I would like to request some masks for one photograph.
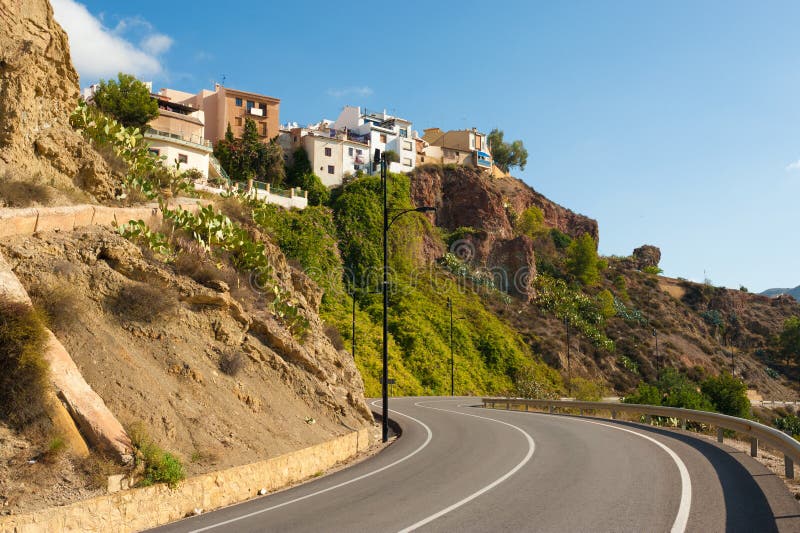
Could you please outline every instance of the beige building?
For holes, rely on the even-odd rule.
[[[429,128],[424,130],[423,141],[428,144],[424,149],[422,155],[418,154],[419,163],[428,163],[432,162],[447,164],[454,163],[473,167],[484,170],[492,170],[492,158],[488,144],[487,135],[479,132],[475,129],[442,131],[438,128]]]
[[[150,122],[144,136],[149,146],[150,151],[163,159],[165,164],[172,166],[180,165],[181,170],[194,169],[199,170],[204,177],[208,177],[209,167],[209,159],[212,152],[211,143],[204,138],[204,115],[202,111],[190,106],[172,101],[168,95],[158,93],[159,115]]]
[[[346,175],[353,175],[360,170],[368,173],[370,157],[368,144],[351,139],[344,133],[324,128],[320,129],[302,128],[285,129],[278,139],[287,156],[299,147],[303,147],[307,153],[312,170],[328,188],[341,185]]]
[[[280,120],[279,121],[280,99],[272,97],[233,89],[216,84],[214,91],[204,90],[197,94],[188,93],[166,89],[162,89],[160,94],[170,97],[174,101],[200,109],[205,113],[205,135],[213,144],[224,137],[229,123],[235,137],[242,135],[246,118],[252,119],[256,123],[258,135],[266,142],[279,134]]]

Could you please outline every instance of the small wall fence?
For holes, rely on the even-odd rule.
[[[551,414],[577,411],[582,416],[590,413],[608,412],[613,420],[621,413],[643,415],[646,423],[650,423],[653,416],[677,419],[684,430],[688,421],[710,425],[717,428],[717,440],[722,443],[724,429],[749,436],[751,445],[751,456],[757,457],[759,442],[783,453],[784,457],[785,477],[794,478],[794,462],[800,462],[800,442],[788,435],[774,428],[749,420],[722,414],[688,409],[649,405],[561,400],[544,400],[501,398],[483,398],[484,407],[498,409],[530,411],[536,409],[543,410]]]

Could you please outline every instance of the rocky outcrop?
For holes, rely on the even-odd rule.
[[[644,245],[633,250],[632,258],[634,264],[634,268],[641,270],[648,267],[657,267],[661,258],[661,253],[658,247],[650,245]]]
[[[62,189],[81,188],[100,199],[112,197],[113,181],[108,165],[84,139],[69,126],[69,117],[78,102],[79,93],[78,76],[71,62],[67,35],[54,19],[51,5],[45,0],[4,0],[0,5],[0,173],[10,173],[20,180],[39,174],[46,181]]]

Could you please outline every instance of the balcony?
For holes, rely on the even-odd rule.
[[[190,148],[199,149],[210,152],[213,150],[211,142],[197,135],[186,135],[181,132],[179,133],[175,133],[157,130],[149,127],[143,137],[156,140],[163,140],[186,146]]]
[[[266,115],[266,109],[251,107],[247,109],[247,113],[251,115],[261,117],[265,117]]]

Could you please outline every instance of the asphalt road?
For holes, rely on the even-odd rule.
[[[663,531],[745,531],[749,532],[800,531],[800,507],[779,478],[744,453],[678,432],[598,419],[481,409],[475,398],[391,398],[392,418],[402,427],[402,436],[381,453],[352,467],[297,487],[158,528],[159,532],[214,531],[371,532],[394,531],[616,531],[654,532]]]

